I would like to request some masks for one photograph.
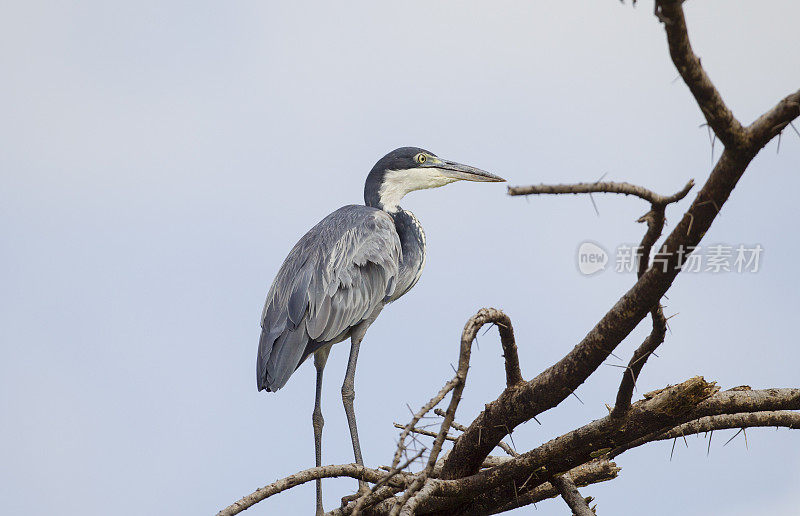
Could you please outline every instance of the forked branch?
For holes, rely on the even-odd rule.
[[[504,392],[498,399],[490,403],[455,444],[444,465],[442,473],[444,478],[457,479],[475,474],[484,459],[501,439],[516,426],[559,404],[592,374],[657,303],[670,287],[690,253],[704,237],[751,161],[764,145],[800,114],[800,91],[788,96],[746,129],[737,122],[706,74],[689,45],[681,1],[658,1],[657,8],[666,30],[672,58],[711,127],[726,146],[710,175],[690,207],[666,239],[654,259],[661,267],[649,267],[633,287],[624,294],[577,346],[561,360],[533,379],[511,393]],[[590,192],[590,182],[580,188]],[[495,425],[494,421],[502,421],[504,425]]]

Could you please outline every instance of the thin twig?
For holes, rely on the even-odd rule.
[[[504,451],[510,456],[518,456],[519,454],[513,448],[503,441],[498,442],[498,447]],[[453,428],[459,431],[464,432],[468,428],[458,422],[453,421],[451,425]],[[438,415],[444,417],[445,412],[438,408],[433,411]]]
[[[676,202],[684,198],[695,184],[691,179],[679,192],[670,196],[662,196],[644,187],[624,182],[602,182],[548,185],[544,184],[525,186],[508,186],[508,194],[512,196],[526,195],[559,194],[611,193],[636,196],[653,204],[661,206]]]

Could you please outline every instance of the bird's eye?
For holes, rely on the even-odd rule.
[[[421,153],[417,155],[416,158],[417,163],[421,164],[425,163],[426,159],[427,159],[425,155]]]

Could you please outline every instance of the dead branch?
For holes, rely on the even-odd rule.
[[[636,196],[647,201],[656,206],[662,206],[679,201],[685,197],[694,185],[694,181],[690,180],[680,191],[670,196],[663,196],[643,187],[624,182],[603,182],[548,185],[544,184],[525,186],[508,186],[508,192],[509,196],[529,195],[534,194],[538,195],[547,194],[574,194],[597,193],[611,193]]]
[[[759,390],[754,390],[747,388],[736,388],[720,392],[697,406],[692,419],[713,415],[784,410],[800,410],[800,388],[774,388]]]
[[[576,486],[581,487],[614,479],[618,476],[620,469],[615,463],[605,459],[598,459],[572,469],[567,473],[573,481]],[[505,512],[519,507],[523,507],[546,499],[555,497],[560,494],[550,482],[545,482],[539,486],[521,493],[510,502],[492,510],[491,514]]]
[[[504,352],[508,389],[511,389],[523,381],[521,375],[516,345],[514,339],[513,330],[509,317],[499,310],[491,308],[480,309],[467,323],[462,333],[459,363],[455,379],[457,382],[453,389],[450,403],[444,417],[439,433],[436,438],[426,468],[405,492],[404,497],[414,496],[414,490],[428,487],[425,494],[415,498],[414,506],[430,496],[434,490],[428,479],[434,467],[443,443],[444,437],[454,421],[455,413],[460,402],[466,380],[471,352],[471,346],[482,326],[488,323],[495,323],[498,327]],[[395,507],[402,507],[402,502]]]
[[[396,515],[408,510],[406,504],[411,503],[415,506],[429,496],[431,482],[428,481],[436,466],[439,453],[452,425],[465,383],[471,354],[471,345],[481,327],[491,322],[498,326],[505,358],[508,386],[521,384],[522,380],[517,351],[510,319],[502,311],[491,308],[483,308],[468,321],[462,333],[458,367],[455,377],[451,380],[425,405],[414,415],[401,434],[392,464],[392,469],[396,469],[405,447],[405,440],[410,433],[426,433],[415,427],[421,418],[441,402],[448,393],[452,391],[451,400],[438,433],[434,437],[434,442],[425,470],[416,474],[399,499],[395,500],[389,514]],[[379,501],[374,490],[360,497],[371,496],[375,501]],[[359,510],[367,504],[359,499],[354,507]],[[425,494],[416,494],[425,488]],[[388,497],[393,493],[384,492]]]
[[[422,448],[418,453],[401,465],[395,468],[390,468],[387,474],[378,482],[373,486],[369,493],[357,498],[352,508],[352,514],[358,515],[364,505],[371,505],[394,495],[399,490],[390,488],[379,491],[384,485],[389,483],[394,477],[400,473],[417,459],[424,453],[425,448]]]
[[[501,441],[497,446],[511,456],[518,456],[519,454],[505,442]],[[454,421],[451,425],[453,428],[461,432],[465,431],[467,427],[461,424]],[[434,413],[440,416],[444,417],[444,412],[437,408],[434,411]],[[452,439],[457,441],[457,438]]]
[[[412,428],[409,432],[434,438],[437,437],[438,433],[429,430],[416,428]],[[449,434],[445,434],[445,439],[451,441],[456,441],[457,437]],[[396,428],[403,430],[407,427],[404,425],[394,422],[393,425]]]
[[[549,194],[573,194],[602,192],[637,196],[651,203],[651,209],[637,221],[646,222],[648,227],[637,252],[639,259],[637,275],[640,279],[650,265],[650,255],[653,246],[661,235],[665,222],[665,209],[667,205],[683,199],[694,186],[694,181],[690,180],[681,190],[670,196],[664,196],[640,186],[627,183],[619,183],[605,182],[552,185],[540,185],[508,188],[509,195]],[[636,381],[647,359],[664,340],[666,333],[666,319],[660,304],[650,310],[653,321],[653,328],[650,334],[636,351],[630,361],[622,378],[618,391],[617,398],[612,414],[617,418],[629,408]]]
[[[454,389],[458,382],[458,375],[451,380],[427,403],[416,413],[412,416],[412,420],[405,426],[400,436],[392,463],[392,468],[396,468],[400,462],[402,454],[405,449],[405,440],[412,431],[416,430],[415,425],[447,395],[450,391]]]
[[[510,318],[499,310],[493,323],[497,326],[501,341],[505,366],[507,387],[513,387],[524,382],[521,371],[520,366],[517,346],[515,340],[513,328]]]
[[[667,0],[656,0],[657,16],[662,20],[667,37],[670,55],[675,66],[694,97],[707,122],[721,142],[728,148],[742,147],[746,141],[745,131],[728,107],[701,65],[700,59],[694,54],[690,43],[681,1]]]
[[[219,512],[216,516],[232,516],[271,496],[304,483],[318,479],[336,477],[347,477],[370,482],[379,482],[386,476],[384,472],[355,464],[341,464],[324,466],[307,469],[284,478],[265,486],[246,496]],[[399,478],[388,482],[394,487],[404,487],[403,483]]]
[[[757,148],[761,148],[764,146],[776,136],[788,125],[800,115],[800,89],[784,98],[769,111],[760,117],[748,127],[748,133],[750,141],[750,145]]]
[[[671,428],[686,420],[686,415],[692,412],[701,402],[715,393],[718,388],[712,383],[707,382],[701,377],[695,377],[677,385],[666,388],[653,397],[634,403],[620,425],[618,419],[607,416],[561,436],[489,470],[484,470],[464,478],[440,482],[439,494],[456,497],[471,496],[513,481],[521,483],[532,473],[540,470],[546,476],[566,471],[611,450],[610,444],[616,442],[627,442],[648,434],[659,428]],[[543,480],[535,482],[535,486],[541,484]]]
[[[622,377],[618,390],[615,404],[611,413],[613,417],[618,417],[626,412],[630,407],[634,388],[644,365],[649,357],[664,341],[666,334],[666,319],[663,313],[663,309],[660,304],[651,312],[652,322],[652,328],[651,332],[634,352]]]
[[[337,516],[356,515],[363,514],[362,507],[369,507],[379,502],[389,500],[396,501],[395,495],[403,490],[402,489],[388,486],[383,486],[365,496],[360,496],[355,500],[351,500],[344,506],[325,513],[325,516]],[[343,506],[346,499],[343,499]]]
[[[498,506],[496,499],[492,505],[482,506],[473,506],[474,514],[493,514],[507,511],[559,496],[559,492],[549,481],[531,489],[524,485],[520,485],[516,496],[503,506]],[[616,478],[621,470],[614,462],[601,458],[572,469],[567,472],[578,487],[582,487]],[[417,513],[422,514],[428,513],[449,500],[445,498],[430,497],[417,506]],[[384,501],[384,504],[377,506],[372,514],[388,514],[390,505]],[[505,462],[511,459],[503,458]]]
[[[559,492],[563,499],[572,510],[573,515],[578,516],[595,516],[594,512],[589,506],[586,499],[580,494],[575,483],[567,473],[562,475],[557,475],[551,478],[550,482]]]
[[[766,411],[750,413],[726,414],[711,416],[706,416],[683,424],[659,435],[653,440],[665,440],[715,430],[760,427],[782,427],[792,429],[800,429],[800,412],[788,411]]]
[[[744,390],[733,389],[717,393],[712,397],[700,403],[689,416],[685,424],[695,425],[694,421],[701,420],[708,417],[723,416],[742,414],[758,414],[800,410],[800,389],[791,388],[777,389],[753,390],[748,388]],[[683,435],[689,435],[685,429],[679,429],[683,423],[673,428],[662,431],[656,431],[618,446],[609,453],[609,457],[613,458],[628,450],[656,440],[660,440],[660,436],[668,433],[674,437],[672,430],[677,432],[684,431]],[[719,422],[730,421],[730,419],[720,418]],[[757,424],[753,426],[772,426]]]
[[[636,382],[643,367],[649,357],[664,341],[666,334],[666,320],[660,302],[651,310],[652,326],[651,332],[648,336],[634,353],[623,375],[619,386],[615,404],[611,413],[613,417],[618,417],[626,412],[630,406]],[[639,259],[637,276],[640,280],[650,265],[650,255],[653,246],[661,235],[665,222],[665,205],[659,205],[653,204],[651,210],[638,220],[640,222],[646,222],[648,227],[639,248]],[[686,186],[691,188],[693,180]],[[688,188],[683,189],[688,193]]]
[[[399,512],[400,516],[414,516],[417,506],[430,498],[437,487],[437,480],[433,479],[427,479],[421,489],[411,497],[401,511]]]
[[[621,421],[608,416],[561,436],[515,458],[509,458],[498,466],[461,479],[440,482],[436,491],[437,504],[430,514],[447,514],[457,510],[466,513],[475,513],[476,508],[497,507],[496,500],[511,500],[515,495],[515,487],[525,484],[531,487],[541,485],[547,477],[603,456],[611,458],[626,450],[655,440],[665,432],[708,413],[719,414],[737,414],[747,410],[758,412],[778,410],[800,410],[800,389],[769,389],[762,391],[733,391],[717,392],[714,385],[696,377],[680,384],[646,394],[644,400],[634,403]],[[621,442],[626,444],[615,449]]]
[[[475,473],[486,456],[506,434],[519,424],[560,403],[592,374],[616,347],[635,327],[667,291],[678,274],[690,251],[698,245],[754,157],[768,141],[800,114],[800,91],[790,95],[746,129],[741,127],[724,103],[689,46],[682,7],[679,2],[659,2],[657,8],[664,20],[672,58],[713,130],[724,144],[725,148],[710,175],[690,207],[663,243],[656,258],[664,267],[650,267],[630,290],[626,292],[575,348],[557,363],[512,392],[505,392],[485,409],[456,442],[442,469],[442,478],[453,479],[466,477]]]

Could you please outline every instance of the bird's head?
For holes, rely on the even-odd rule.
[[[439,187],[460,180],[483,182],[504,182],[504,179],[480,169],[439,158],[434,154],[421,148],[411,147],[403,147],[389,153],[377,162],[368,176],[365,185],[365,201],[367,205],[391,212],[396,211],[399,202],[403,196],[412,191]]]

